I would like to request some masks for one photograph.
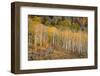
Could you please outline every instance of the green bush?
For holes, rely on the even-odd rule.
[[[80,29],[80,25],[76,23],[72,23],[74,24],[70,25],[70,29],[73,30],[78,31]]]

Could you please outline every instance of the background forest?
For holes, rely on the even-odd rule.
[[[88,42],[87,44],[88,36],[88,18],[86,17],[78,17],[62,16],[50,16],[34,15],[29,15],[28,18],[28,60],[40,60],[57,59],[65,59],[82,58],[87,58],[87,54]]]

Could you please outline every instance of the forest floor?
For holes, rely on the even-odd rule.
[[[63,49],[59,49],[59,48],[58,49],[50,49],[50,48],[49,49],[45,49],[45,50],[32,51],[32,50],[29,52],[29,54],[28,54],[28,60],[55,60],[55,59],[78,59],[78,58],[87,58],[87,53],[85,52],[81,54],[78,53],[78,52],[75,51],[75,52],[72,52],[72,51],[67,51]],[[47,50],[50,50],[50,51],[47,51]],[[59,49],[59,50],[58,49]]]

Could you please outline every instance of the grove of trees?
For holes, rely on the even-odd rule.
[[[38,16],[33,15],[29,15],[28,18],[28,59],[31,60],[38,60],[55,59],[63,59],[67,58],[65,59],[72,58],[86,58],[87,56],[87,50],[88,42],[87,44],[88,36],[88,18],[86,17],[77,17],[61,16],[46,16],[36,15]]]

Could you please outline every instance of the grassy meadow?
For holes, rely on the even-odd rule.
[[[88,46],[88,18],[86,17],[78,17],[62,16],[50,16],[34,15],[28,15],[28,60],[44,60],[61,59],[70,59],[81,58],[85,58],[89,57],[87,55],[88,50],[87,52]]]

